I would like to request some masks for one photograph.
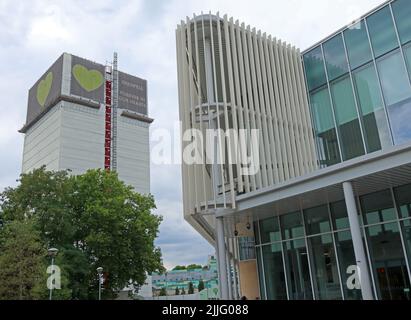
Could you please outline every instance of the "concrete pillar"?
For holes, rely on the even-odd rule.
[[[354,250],[357,265],[359,273],[362,294],[363,300],[374,300],[371,280],[369,270],[368,263],[365,251],[362,238],[355,197],[352,184],[351,182],[344,182],[343,187],[345,199],[348,215]],[[342,272],[346,272],[346,270],[342,270]]]
[[[220,298],[223,300],[228,300],[229,298],[228,287],[227,274],[226,251],[224,232],[224,222],[223,217],[216,217],[216,235],[217,245],[218,253],[217,251],[218,265],[219,274],[220,292]]]

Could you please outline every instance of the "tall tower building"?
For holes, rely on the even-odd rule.
[[[376,299],[387,300],[410,300],[411,262],[411,0],[388,0],[363,16],[303,51],[225,16],[206,14],[182,21],[177,28],[177,49],[180,115],[184,132],[198,132],[182,135],[183,158],[193,150],[199,150],[204,159],[212,151],[217,152],[223,161],[185,161],[182,166],[184,213],[186,220],[215,247],[217,251],[221,297],[227,299],[246,295],[249,299],[290,300]],[[233,151],[227,130],[258,131],[259,141],[247,140]],[[233,162],[238,152],[256,160],[258,170],[245,174],[243,163]],[[218,129],[212,148],[196,136],[208,129]]]
[[[147,81],[119,71],[113,65],[105,66],[64,52],[29,91],[26,123],[20,132],[25,133],[22,172],[26,173],[44,165],[50,170],[70,169],[73,174],[80,174],[90,169],[97,168],[116,169],[121,180],[134,187],[136,191],[145,194],[150,193],[149,127],[153,120],[148,117],[147,98]]]

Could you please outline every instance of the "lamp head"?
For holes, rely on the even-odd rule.
[[[59,250],[56,248],[49,248],[48,251],[48,255],[54,257],[56,256]]]

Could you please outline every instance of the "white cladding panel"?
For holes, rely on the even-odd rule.
[[[104,109],[100,107],[100,110],[95,109],[68,102],[64,102],[64,106],[62,114],[61,135],[61,169],[71,169],[74,174],[79,174],[84,172],[91,168],[104,168]]]
[[[136,191],[143,194],[148,194],[150,191],[150,161],[149,138],[149,124],[136,120],[120,116],[118,120],[117,135],[118,133],[117,144],[117,171],[121,180],[135,187]]]
[[[58,170],[60,163],[60,154],[61,114],[61,103],[59,103],[27,131],[24,140],[24,144],[22,168],[22,173],[27,173],[44,165],[50,170]]]
[[[251,144],[239,145],[239,151],[248,155],[259,154],[259,171],[254,175],[241,175],[241,164],[225,162],[211,166],[203,164],[182,164],[184,216],[198,231],[198,225],[192,223],[194,214],[208,212],[219,208],[236,210],[236,196],[270,187],[317,170],[318,166],[300,52],[297,48],[226,17],[208,14],[186,19],[178,26],[176,32],[180,117],[183,132],[193,129],[201,131],[204,137],[206,129],[239,130],[259,130],[259,142],[257,146]],[[223,144],[224,137],[219,136],[217,147],[219,153],[235,159],[236,155]],[[193,139],[189,141],[182,141],[182,148],[197,142]],[[208,151],[199,146],[205,156]]]

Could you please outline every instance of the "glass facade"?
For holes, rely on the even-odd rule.
[[[258,258],[261,291],[268,294],[262,294],[266,299],[329,300],[361,300],[361,290],[348,288],[347,282],[351,273],[347,273],[350,266],[355,266],[356,262],[345,202],[342,200],[317,207],[259,221],[261,238],[266,231],[262,231],[261,226],[268,226],[276,236],[265,238],[271,241],[256,246],[257,252],[261,252],[262,257]],[[358,198],[361,226],[372,275],[372,284],[379,300],[411,300],[410,270],[411,258],[411,184],[366,195]]]
[[[303,60],[310,100],[311,110],[317,143],[318,157],[322,168],[366,154],[382,150],[392,145],[398,145],[411,141],[411,0],[396,0],[390,2],[353,25],[337,33],[303,55]]]
[[[320,167],[326,167],[361,156],[411,141],[411,0],[392,0],[351,26],[335,34],[302,55]],[[351,269],[357,265],[345,201],[328,202],[324,198],[324,205],[304,208],[299,211],[279,215],[273,207],[273,217],[259,221],[255,224],[258,236],[256,248],[261,295],[264,299],[289,300],[362,300],[362,291],[347,285],[351,280]],[[383,300],[411,300],[411,184],[356,197],[364,246],[370,270],[372,286],[375,298]]]

